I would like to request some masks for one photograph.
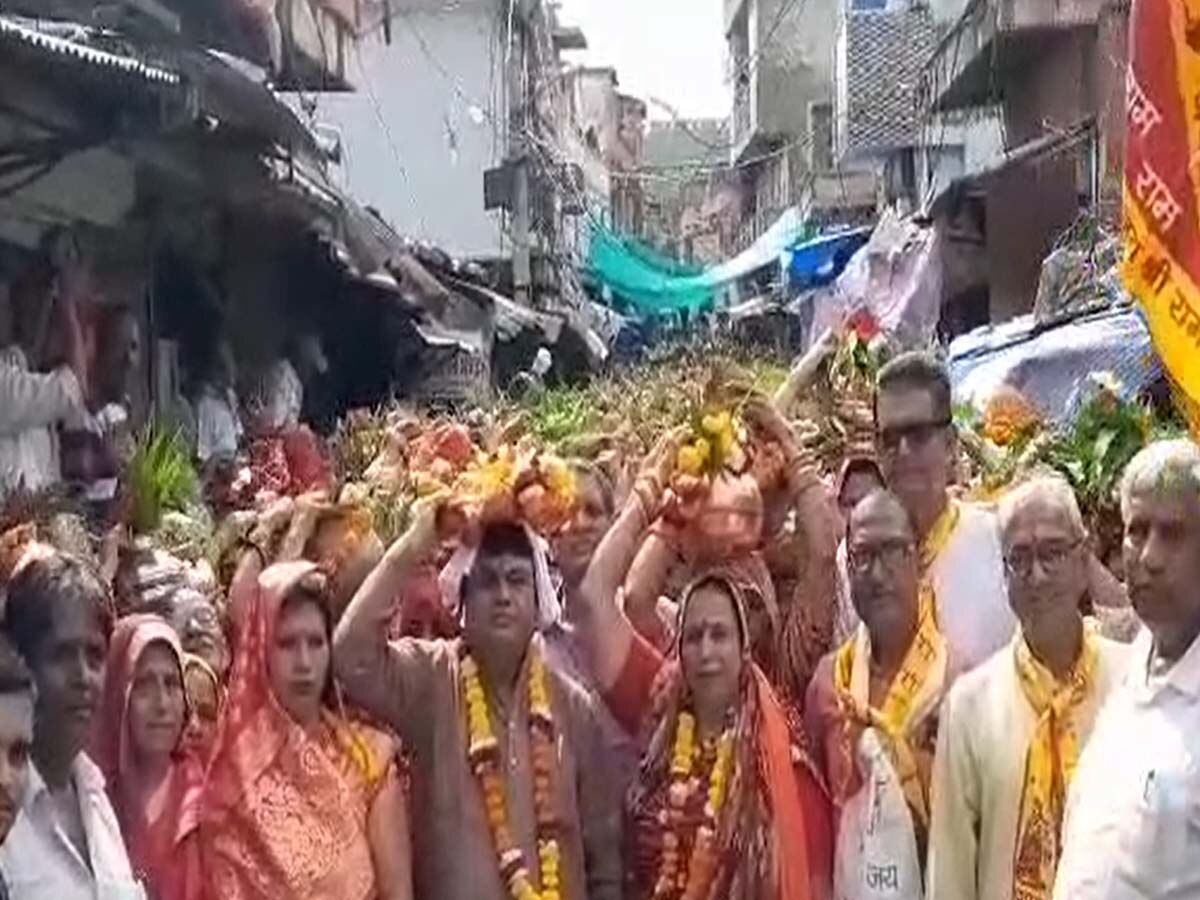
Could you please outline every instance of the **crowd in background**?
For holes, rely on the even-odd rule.
[[[1073,490],[1056,476],[1033,472],[992,507],[959,498],[950,380],[936,358],[905,353],[880,370],[873,398],[874,452],[850,455],[830,481],[797,437],[787,411],[830,349],[819,343],[775,397],[751,396],[739,412],[752,441],[775,448],[770,473],[716,480],[697,519],[681,515],[673,485],[684,436],[668,430],[647,455],[572,461],[576,500],[572,520],[548,540],[522,520],[472,517],[449,491],[427,495],[390,548],[361,535],[331,568],[318,548],[321,495],[306,493],[262,507],[240,536],[217,602],[175,603],[172,616],[119,615],[110,576],[84,559],[37,541],[6,549],[0,678],[0,898],[393,898],[545,900],[603,898],[1119,900],[1200,896],[1200,449],[1186,440],[1152,444],[1131,462],[1122,484],[1123,582],[1095,559]],[[120,460],[103,410],[120,399],[83,359],[70,302],[58,304],[60,351],[0,365],[0,455],[6,486],[68,475],[68,431],[97,435],[77,456],[110,460],[81,471],[100,502]],[[306,337],[274,368],[252,429],[244,429],[227,346],[215,345],[196,396],[196,456],[215,468],[267,439],[291,480],[319,490],[329,479],[301,419],[305,379],[322,370],[320,347]],[[115,320],[103,356],[116,370],[138,347],[136,331]]]

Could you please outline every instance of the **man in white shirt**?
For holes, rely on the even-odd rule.
[[[999,510],[1011,605],[1022,627],[1010,645],[957,682],[942,709],[932,787],[932,817],[927,897],[931,900],[1049,900],[1059,855],[1059,836],[1066,790],[1079,752],[1089,737],[1097,713],[1124,673],[1129,647],[1101,638],[1080,613],[1089,561],[1082,518],[1072,488],[1058,477],[1040,477],[1020,485],[1002,499]]]
[[[0,345],[6,337],[11,341],[0,353],[0,500],[18,490],[35,492],[54,486],[62,479],[57,428],[61,424],[85,428],[88,420],[78,373],[84,371],[81,330],[73,304],[60,299],[60,307],[51,312],[60,318],[58,334],[65,343],[65,357],[72,364],[59,366],[49,373],[34,371],[41,363],[42,348],[53,342],[38,334],[33,310],[13,311],[8,322],[10,334],[0,337]],[[6,312],[5,305],[0,303],[0,313]]]
[[[106,588],[87,564],[66,554],[37,548],[19,563],[6,589],[5,630],[32,670],[36,688],[36,717],[28,788],[15,823],[0,852],[0,872],[13,900],[126,900],[145,896],[134,878],[119,827],[98,768],[84,753],[102,690],[111,620]]]
[[[214,461],[231,461],[236,457],[243,437],[243,428],[240,417],[238,400],[234,388],[236,381],[236,364],[232,348],[227,340],[219,339],[206,350],[206,357],[201,363],[202,372],[199,389],[194,404],[197,425],[196,457],[202,465]]]
[[[1128,673],[1102,710],[1071,786],[1064,830],[1064,846],[1054,893],[1055,900],[1177,900],[1200,897],[1200,639],[1200,449],[1188,440],[1158,442],[1139,453],[1130,464],[1121,483],[1121,502],[1125,533],[1124,562],[1132,604],[1146,627],[1134,644]]]
[[[19,812],[28,781],[33,734],[34,710],[34,691],[32,678],[26,666],[6,639],[0,637],[0,847],[4,844]],[[0,876],[0,900],[9,900],[10,895],[2,876]]]
[[[957,671],[968,671],[1009,642],[1016,624],[1007,600],[999,532],[994,514],[981,507],[951,499],[948,492],[956,465],[957,439],[952,420],[951,389],[948,373],[935,357],[922,353],[907,353],[889,362],[879,371],[875,403],[876,444],[879,463],[890,490],[899,497],[913,521],[921,551],[922,575],[929,578],[936,594],[938,625],[949,647],[951,663]]]

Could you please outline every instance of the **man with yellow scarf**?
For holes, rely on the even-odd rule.
[[[1037,477],[1017,487],[1001,500],[999,516],[1010,603],[1021,627],[1010,646],[958,681],[943,706],[932,787],[932,816],[928,878],[928,900],[1050,900],[1061,849],[1060,836],[1066,796],[1079,755],[1104,700],[1123,675],[1129,648],[1100,637],[1078,611],[1086,583],[1086,533],[1071,487],[1057,477]]]
[[[936,623],[934,591],[921,575],[921,557],[910,517],[896,496],[879,489],[856,505],[848,525],[847,553],[851,600],[861,621],[852,637],[820,662],[807,692],[806,725],[823,761],[837,815],[834,866],[835,897],[839,900],[919,900],[923,895],[922,865],[929,819],[929,776],[936,730],[936,714],[947,680],[949,651]]]

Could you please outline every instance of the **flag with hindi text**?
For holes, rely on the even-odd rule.
[[[1176,389],[1177,398],[1188,419],[1194,436],[1200,436],[1200,0],[1133,0],[1130,22],[1130,52],[1126,84],[1127,123],[1124,187],[1124,282],[1143,309],[1155,348]]]

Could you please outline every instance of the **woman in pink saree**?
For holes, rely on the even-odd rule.
[[[262,900],[285,897],[295,900],[412,900],[407,814],[394,741],[383,733],[351,721],[342,712],[331,680],[329,635],[331,630],[328,583],[310,562],[272,565],[245,589],[254,596],[235,599],[245,614],[240,622],[229,692],[208,776],[201,821],[201,841],[208,896],[221,900]]]
[[[110,644],[103,697],[91,755],[103,773],[135,876],[142,882],[151,900],[192,900],[200,896],[195,839],[199,793],[203,774],[201,762],[182,747],[188,711],[184,688],[183,655],[177,635],[164,619],[151,615],[133,615],[118,621]]]

